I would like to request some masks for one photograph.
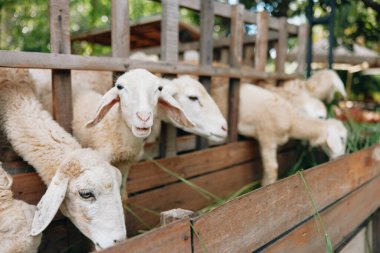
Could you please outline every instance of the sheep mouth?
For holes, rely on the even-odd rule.
[[[139,127],[133,126],[132,131],[135,136],[139,137],[143,137],[143,138],[147,137],[150,133],[151,132],[151,128],[149,127]]]

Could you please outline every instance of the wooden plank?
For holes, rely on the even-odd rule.
[[[244,47],[244,57],[243,64],[247,66],[254,67],[254,62],[255,56],[254,58],[255,47],[251,45],[247,45],[245,46]]]
[[[372,252],[380,252],[380,236],[379,238],[380,232],[380,209],[378,209],[374,214],[372,218]],[[360,206],[364,206],[365,205],[360,204]]]
[[[336,248],[345,238],[347,236],[366,220],[376,209],[380,207],[380,176],[377,177],[333,205],[320,213],[323,222],[331,240],[333,248]],[[324,252],[326,248],[325,241],[325,237],[323,233],[319,233],[314,219],[311,219],[282,238],[260,252],[290,252],[295,253],[300,252],[305,252],[306,249],[308,253],[318,252]],[[310,204],[308,208],[312,208]],[[376,238],[380,235],[376,234]]]
[[[257,144],[250,141],[240,142],[217,147],[208,149],[203,151],[199,151],[186,154],[171,158],[158,160],[156,161],[174,172],[185,178],[189,178],[225,168],[233,165],[242,163],[259,157],[259,152]],[[128,193],[140,192],[149,189],[170,183],[177,182],[178,179],[167,174],[150,161],[143,162],[133,165],[128,177]]]
[[[210,66],[202,67],[189,64],[175,64],[136,60],[129,60],[124,58],[106,57],[84,56],[64,54],[25,52],[19,52],[0,50],[0,67],[38,68],[44,68],[88,70],[119,71],[126,71],[130,68],[144,68],[152,72],[157,73],[187,74],[191,75],[220,76],[242,78],[279,79],[287,80],[297,78],[298,74],[266,73],[254,70],[249,70],[227,67],[214,67]]]
[[[189,219],[184,219],[186,220],[177,221],[163,227],[158,228],[135,237],[130,239],[128,239],[117,246],[101,251],[99,252],[110,253],[122,253],[127,252],[150,253],[166,253],[170,252],[177,253],[191,253],[191,246],[190,223]]]
[[[128,57],[130,48],[130,37],[129,14],[129,0],[112,0],[112,28],[111,32],[112,56],[115,57],[122,57],[120,58]]]
[[[130,208],[139,215],[141,219],[149,225],[154,226],[160,222],[160,215],[155,215],[151,213],[135,207],[134,204],[148,208],[159,213],[165,210],[180,208],[193,211],[199,210],[213,202],[213,200],[207,199],[199,193],[184,183],[174,183],[158,189],[142,193],[138,195],[129,197]],[[222,198],[240,189],[253,181],[261,178],[262,166],[261,159],[255,161],[246,163],[195,178],[189,180],[193,183]],[[132,215],[128,213],[126,222],[128,234],[131,235],[142,229],[147,228]],[[279,154],[279,161],[281,169],[290,167],[295,162],[294,151]]]
[[[69,2],[68,0],[49,0],[50,33],[50,45],[52,53],[66,54],[70,54],[71,50],[70,37],[70,25]],[[52,83],[53,117],[63,128],[69,132],[72,132],[71,123],[73,119],[71,89],[71,79],[70,70],[52,70]]]
[[[255,69],[259,71],[265,71],[266,63],[267,65],[268,44],[268,22],[269,16],[267,12],[262,11],[258,13],[257,18],[257,25],[258,29],[257,32],[257,36],[255,60]]]
[[[241,197],[201,217],[195,221],[194,227],[200,234],[205,245],[209,252],[251,252],[265,245],[272,239],[280,235],[311,216],[313,212],[312,208],[304,203],[309,203],[309,199],[305,193],[305,189],[298,175],[294,175],[271,185],[262,188]],[[379,162],[373,160],[373,154],[380,152],[380,147],[372,147],[341,158],[305,171],[305,176],[318,207],[322,209],[357,188],[380,173]],[[195,252],[203,252],[199,241],[195,238],[194,246]]]
[[[306,71],[306,53],[307,47],[308,29],[309,29],[307,24],[302,24],[299,29],[298,38],[298,50],[296,59],[298,63],[297,70],[297,72],[302,74],[305,75]]]
[[[232,7],[231,20],[231,43],[229,52],[230,52],[229,60],[230,66],[240,68],[242,64],[243,52],[243,42],[244,28],[243,19],[244,9],[244,5],[239,4]],[[228,115],[228,141],[233,142],[237,141],[238,137],[238,121],[239,105],[240,83],[240,79],[233,78],[229,80],[229,84]]]
[[[39,201],[46,190],[46,186],[41,180],[37,173],[23,173],[21,174],[17,174],[13,175],[13,181],[12,190],[16,199],[20,199],[25,201],[30,204],[36,205]]]
[[[161,31],[161,60],[172,63],[174,64],[178,62],[179,26],[179,8],[177,0],[162,0],[162,8]],[[176,143],[177,129],[173,126],[166,123],[162,123],[161,133],[160,148],[160,157],[172,157],[176,155]],[[176,76],[172,76],[173,78]]]
[[[287,18],[283,16],[280,20],[279,38],[278,42],[276,46],[276,62],[275,60],[276,67],[276,71],[279,72],[284,73],[285,71],[285,67],[287,50],[288,46],[287,44],[288,38],[288,34],[286,28],[287,22]]]

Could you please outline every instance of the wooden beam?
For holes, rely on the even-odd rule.
[[[231,20],[231,40],[229,60],[230,66],[240,68],[242,64],[243,52],[243,46],[244,26],[243,19],[244,9],[244,5],[240,4],[232,7]],[[228,111],[228,142],[234,142],[238,140],[238,123],[239,105],[240,83],[240,79],[236,78],[231,78],[229,81],[229,88]]]
[[[325,226],[333,247],[336,248],[346,237],[366,220],[376,209],[380,207],[380,176],[377,177],[335,204],[327,209],[321,212],[320,216]],[[326,239],[323,233],[319,233],[318,229],[316,226],[317,221],[312,218],[271,245],[260,252],[285,252],[300,253],[306,250],[310,253],[325,252],[326,248]],[[308,208],[312,208],[310,203]],[[380,234],[376,234],[377,239]],[[379,252],[374,249],[373,252]]]
[[[301,223],[312,216],[314,210],[309,206],[310,201],[299,175],[294,175],[271,185],[258,189],[204,215],[194,222],[194,227],[202,236],[203,243],[209,252],[252,252],[262,247],[277,237]],[[325,164],[305,171],[304,176],[313,194],[313,198],[320,209],[325,208],[380,174],[379,161],[375,161],[374,154],[379,152],[380,147],[371,147],[343,157]],[[202,252],[202,247],[199,240],[195,238],[194,245],[195,252]]]
[[[202,67],[189,64],[178,63],[174,64],[162,62],[156,62],[136,60],[129,60],[125,58],[86,56],[64,54],[25,52],[17,52],[0,50],[0,67],[30,68],[70,69],[85,70],[120,71],[125,71],[129,69],[140,68],[145,68],[152,72],[178,74],[220,76],[241,78],[278,79],[285,80],[297,78],[298,74],[269,73],[265,73],[252,69],[252,70],[227,67],[214,67],[210,66]]]
[[[266,63],[267,65],[268,44],[268,24],[269,16],[267,12],[263,11],[258,13],[257,18],[257,27],[258,27],[256,39],[257,39],[256,45],[255,64],[255,69],[259,71],[265,71]]]
[[[161,38],[161,60],[167,62],[174,64],[178,62],[179,26],[179,6],[177,0],[162,0]],[[160,152],[160,157],[172,157],[177,154],[176,147],[176,143],[177,129],[172,125],[163,122],[161,129]],[[176,76],[166,76],[168,78],[173,78]]]
[[[112,57],[119,57],[124,58],[129,56],[130,44],[130,38],[129,15],[129,0],[112,0],[112,29],[111,33],[112,49]]]
[[[278,42],[276,46],[276,62],[275,60],[276,68],[276,72],[284,73],[285,71],[286,56],[288,47],[288,34],[286,29],[287,23],[287,18],[283,16],[280,20],[279,38]]]
[[[191,246],[190,223],[189,219],[185,219],[183,220],[174,222],[166,226],[158,228],[135,237],[127,240],[118,245],[108,249],[99,252],[106,253],[122,253],[127,252],[150,253],[154,252],[161,253],[171,252],[176,253],[192,253]]]
[[[72,132],[72,125],[73,113],[71,92],[71,77],[70,70],[52,70],[52,91],[53,117],[67,132]],[[70,33],[70,25],[69,2],[68,0],[49,0],[50,33],[50,45],[52,53],[65,54],[71,54]]]
[[[298,63],[297,69],[296,71],[304,76],[305,76],[306,70],[306,56],[307,44],[308,30],[309,28],[307,24],[302,24],[299,29],[298,36],[298,41],[297,46],[298,44],[298,50],[296,59]]]

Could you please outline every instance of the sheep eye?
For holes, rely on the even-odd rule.
[[[122,90],[124,87],[122,85],[118,84],[116,86],[118,90]]]
[[[91,198],[95,199],[95,197],[93,193],[93,192],[86,190],[82,190],[84,191],[79,191],[79,195],[84,199],[91,199]]]
[[[188,98],[192,101],[198,101],[199,100],[197,96],[188,96]]]
[[[161,86],[159,86],[158,89],[160,91],[162,91],[163,87]]]

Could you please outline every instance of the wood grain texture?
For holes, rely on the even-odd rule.
[[[201,36],[200,41],[200,65],[203,66],[207,65],[211,65],[213,58],[213,42],[214,20],[214,0],[201,0],[200,21],[200,32]]]
[[[259,153],[257,144],[250,141],[240,142],[208,149],[208,150],[194,152],[171,158],[157,160],[157,162],[174,172],[185,178],[189,178],[225,168],[237,164],[243,163],[253,159],[258,159]],[[133,165],[129,174],[127,188],[129,193],[133,193],[147,190],[156,187],[170,183],[176,182],[179,180],[163,171],[150,161],[146,161]]]
[[[257,14],[257,25],[258,27],[256,39],[257,39],[256,45],[255,64],[255,69],[259,71],[265,71],[266,63],[267,65],[268,44],[268,31],[269,27],[268,26],[269,14],[266,12],[262,11]]]
[[[175,183],[151,191],[145,192],[129,198],[130,206],[148,225],[153,226],[159,224],[160,216],[152,214],[134,206],[134,204],[148,208],[159,213],[163,211],[178,208],[194,211],[198,210],[212,203],[213,199],[207,199],[198,192],[187,185],[183,183]],[[253,181],[261,178],[262,165],[260,160],[253,161],[234,166],[230,168],[218,171],[191,179],[191,182],[222,198],[240,189]],[[141,229],[147,228],[132,215],[128,213],[126,222],[127,226],[128,235],[132,235]],[[281,169],[288,168],[292,165],[295,160],[293,151],[279,154],[279,160],[281,165]]]
[[[242,63],[243,53],[243,48],[244,26],[243,18],[244,10],[244,5],[240,4],[232,6],[231,21],[230,26],[231,30],[230,51],[229,49],[230,54],[229,58],[230,66],[236,67],[240,67]]]
[[[161,0],[162,8],[161,31],[161,60],[171,62],[178,62],[178,55],[179,33],[179,6],[177,0]]]
[[[297,72],[303,74],[305,74],[306,66],[306,54],[307,44],[308,30],[309,28],[307,24],[302,24],[304,25],[301,25],[298,31],[298,50],[296,58],[297,63],[298,61]]]
[[[285,71],[286,56],[288,47],[287,43],[288,41],[288,34],[286,29],[287,23],[287,19],[286,17],[282,17],[279,21],[280,21],[279,38],[278,42],[276,46],[276,58],[275,62],[276,66],[276,71],[279,72],[284,73]]]
[[[362,187],[353,192],[327,209],[321,212],[321,217],[326,227],[327,232],[331,240],[333,248],[339,245],[344,239],[347,236],[366,220],[376,209],[380,207],[380,176],[378,176]],[[260,252],[286,253],[284,252],[300,253],[306,251],[310,253],[324,252],[326,248],[325,241],[325,237],[323,233],[318,233],[315,220],[311,219],[282,238],[262,251]],[[310,203],[308,208],[312,208]],[[376,233],[376,237],[380,236]],[[379,252],[374,250],[373,252]]]
[[[49,0],[49,6],[50,28],[50,48],[52,53],[68,54],[71,52],[70,33],[70,21],[69,4],[69,0]]]
[[[189,64],[173,64],[169,63],[134,60],[130,60],[123,58],[107,57],[85,56],[63,54],[27,52],[17,52],[0,50],[0,67],[7,67],[34,68],[72,69],[85,70],[120,71],[125,71],[136,68],[144,68],[152,72],[162,73],[181,74],[212,76],[220,76],[242,78],[279,79],[285,80],[297,78],[299,74],[265,73],[260,71],[234,68],[228,67],[216,67],[208,66],[202,67]]]
[[[231,202],[199,218],[194,224],[195,228],[200,234],[209,252],[251,252],[261,247],[273,239],[311,216],[313,211],[309,204],[309,199],[305,193],[305,189],[298,175],[295,175],[257,190]],[[349,193],[378,175],[380,171],[380,165],[374,163],[372,155],[374,148],[369,148],[306,171],[305,177],[309,184],[318,207],[323,208]],[[196,238],[194,248],[196,252],[202,252],[202,247]]]
[[[115,57],[119,57],[123,58],[128,57],[130,48],[130,37],[129,14],[129,0],[112,0],[112,28],[111,32],[112,56]]]
[[[174,222],[170,224],[153,230],[145,233],[144,234],[127,240],[123,242],[119,245],[109,249],[101,251],[99,252],[106,253],[132,253],[136,252],[141,253],[191,253],[191,246],[190,223],[189,219],[185,219],[183,220]]]

